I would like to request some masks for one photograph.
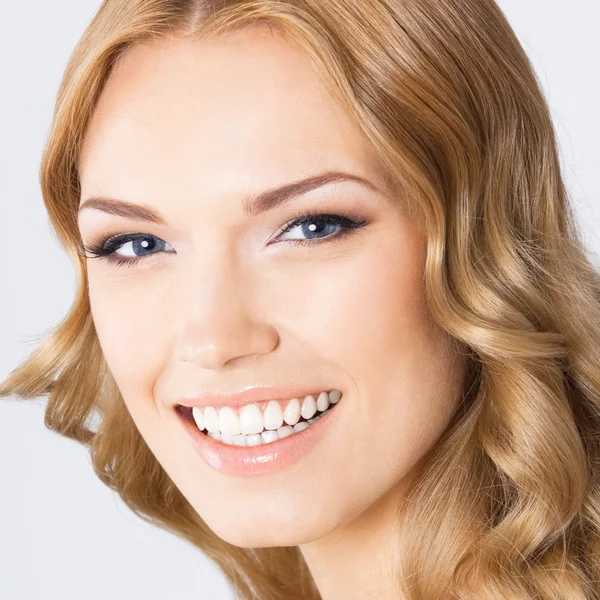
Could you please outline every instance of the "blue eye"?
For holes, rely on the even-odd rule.
[[[114,263],[118,266],[126,265],[130,266],[136,263],[144,257],[158,253],[155,251],[164,251],[166,246],[172,247],[163,240],[150,234],[138,233],[133,234],[125,234],[109,237],[97,244],[98,245],[84,246],[85,251],[91,255],[86,258],[98,257],[106,259],[110,263]],[[117,250],[121,250],[129,247],[125,252],[118,253]]]
[[[154,253],[153,250],[164,250],[164,248],[167,244],[162,240],[150,235],[143,235],[145,236],[132,238],[127,241],[121,240],[122,244],[119,244],[119,249],[123,250],[128,244],[131,244],[131,254],[127,253],[120,253],[114,252],[120,256],[127,257],[140,257]]]
[[[342,237],[366,224],[366,221],[357,221],[345,216],[334,214],[309,214],[299,215],[287,223],[277,240],[294,229],[299,228],[302,235],[307,236],[309,239],[300,239],[294,238],[280,240],[287,241],[295,245],[302,245],[318,243],[322,241],[336,240]],[[322,235],[324,230],[330,234]],[[334,233],[337,227],[338,232]]]
[[[367,221],[337,214],[324,214],[302,213],[286,223],[276,240],[290,243],[294,245],[313,245],[338,240],[366,225]],[[85,258],[101,258],[117,266],[133,266],[145,257],[165,251],[173,253],[173,247],[163,240],[150,234],[144,233],[130,233],[110,236],[96,244],[82,246],[86,253]],[[280,239],[285,235],[297,228],[301,229],[301,234],[309,239]],[[129,246],[126,252],[121,251]]]

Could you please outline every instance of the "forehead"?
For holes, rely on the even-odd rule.
[[[169,38],[135,46],[128,51],[114,69],[101,95],[89,127],[80,160],[81,187],[90,194],[112,193],[147,202],[151,193],[174,193],[174,182],[181,186],[181,193],[205,191],[208,185],[247,191],[285,182],[330,168],[365,174],[369,163],[374,163],[372,153],[359,129],[319,81],[303,51],[291,39],[262,30],[248,29],[217,38],[204,40]]]

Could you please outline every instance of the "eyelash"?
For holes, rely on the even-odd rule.
[[[336,234],[316,240],[282,240],[295,245],[309,245],[325,243],[341,239],[368,224],[367,221],[349,213],[336,214],[320,213],[314,213],[307,211],[301,211],[285,224],[279,235],[283,235],[293,228],[308,222],[314,222],[327,225],[338,225],[343,228]],[[83,248],[87,255],[83,258],[98,258],[103,259],[118,266],[133,266],[145,257],[152,256],[152,254],[133,258],[123,258],[115,255],[115,251],[127,243],[138,239],[149,238],[161,239],[154,235],[141,233],[128,233],[130,234],[109,235],[97,243],[89,245],[83,244]]]

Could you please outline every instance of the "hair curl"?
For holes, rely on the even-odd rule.
[[[397,565],[397,595],[408,600],[448,598],[599,600],[600,572],[600,274],[588,260],[562,177],[555,135],[547,104],[532,66],[502,12],[492,0],[150,0],[128,2],[105,0],[76,46],[62,80],[40,174],[43,199],[53,225],[76,270],[78,292],[69,313],[0,386],[0,395],[27,398],[49,395],[44,425],[89,447],[96,473],[139,517],[190,541],[219,566],[239,597],[248,600],[316,600],[320,597],[298,547],[247,549],[227,544],[210,530],[165,473],[137,431],[104,360],[90,312],[85,265],[76,220],[79,197],[78,156],[92,112],[114,63],[134,44],[169,35],[204,36],[225,34],[249,26],[266,26],[300,43],[323,81],[369,139],[394,178],[408,188],[428,231],[425,284],[431,316],[468,355],[469,375],[461,404],[444,434],[414,468],[398,519],[402,526],[401,564]]]

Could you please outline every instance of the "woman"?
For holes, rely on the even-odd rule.
[[[0,395],[49,396],[46,425],[89,446],[96,472],[138,515],[191,541],[221,568],[240,598],[270,599],[599,598],[600,562],[600,277],[586,257],[561,175],[550,114],[528,59],[493,0],[340,0],[230,1],[105,0],[74,52],[63,79],[41,173],[43,198],[54,226],[78,273],[78,293],[72,309],[47,339],[0,387]]]

